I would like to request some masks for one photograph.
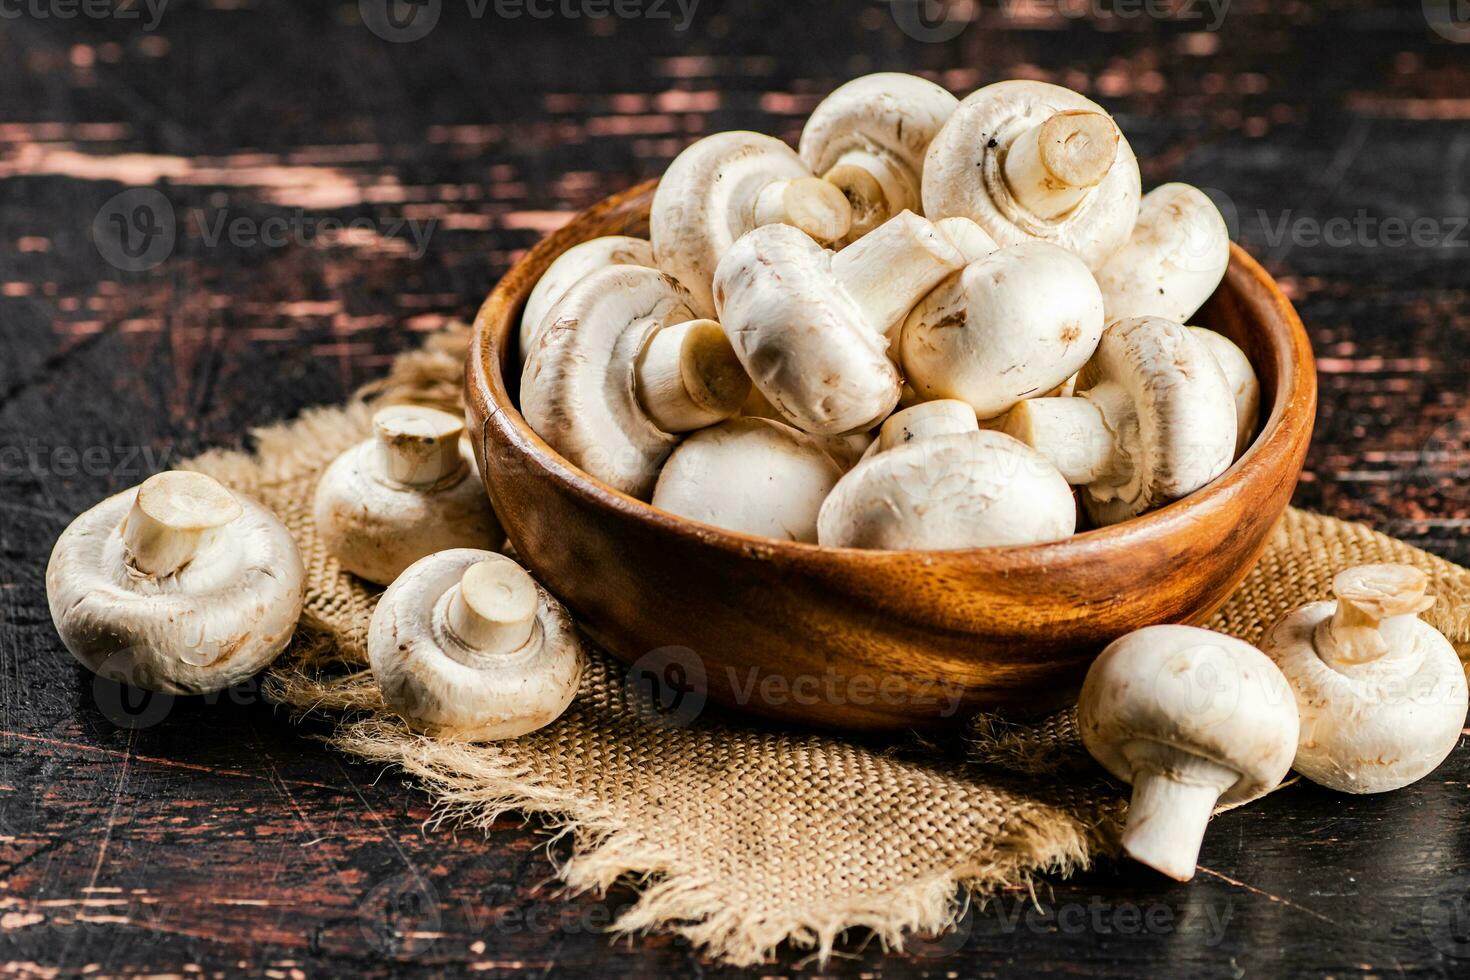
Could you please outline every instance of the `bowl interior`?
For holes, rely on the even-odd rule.
[[[1123,549],[1145,540],[1164,524],[1190,520],[1189,512],[1241,483],[1260,478],[1294,452],[1293,446],[1308,436],[1315,414],[1315,370],[1309,342],[1297,314],[1264,270],[1234,242],[1225,281],[1191,322],[1219,331],[1241,347],[1255,369],[1262,390],[1257,435],[1246,453],[1220,479],[1189,497],[1118,525],[1081,530],[1070,539],[1044,544],[943,552],[947,555],[992,555],[1002,562],[1023,554],[1034,561],[1061,561],[1070,551],[1112,543]],[[649,236],[649,209],[657,182],[652,180],[596,205],[538,244],[506,278],[480,311],[480,352],[493,403],[536,455],[542,458],[557,477],[585,493],[590,504],[615,507],[725,546],[740,548],[759,542],[762,548],[842,554],[858,562],[882,562],[886,556],[920,554],[835,548],[750,536],[676,516],[615,490],[569,463],[532,431],[519,412],[520,358],[517,327],[526,298],[545,270],[563,251],[586,240],[607,235]],[[1263,309],[1273,309],[1275,316],[1262,316]]]

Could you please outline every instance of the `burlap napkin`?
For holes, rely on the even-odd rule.
[[[867,746],[832,737],[745,727],[737,720],[705,715],[687,727],[660,725],[625,687],[623,671],[609,656],[596,652],[576,703],[557,724],[518,741],[478,746],[444,744],[412,733],[384,708],[365,665],[364,635],[377,593],[339,570],[315,534],[310,507],[317,476],[336,455],[369,435],[372,405],[410,401],[458,410],[467,330],[457,327],[397,361],[388,378],[344,406],[314,410],[296,421],[254,432],[254,453],[216,451],[189,464],[266,503],[289,525],[302,548],[308,579],[304,630],[269,678],[272,696],[295,709],[340,713],[334,745],[363,759],[398,764],[422,783],[444,814],[484,828],[507,809],[545,815],[574,833],[573,857],[558,871],[573,890],[604,888],[623,878],[641,884],[640,900],[614,925],[620,931],[659,930],[682,934],[716,960],[756,964],[784,940],[826,955],[845,930],[867,929],[886,945],[901,945],[905,932],[942,932],[967,900],[1046,872],[1065,873],[1114,848],[1125,798],[1081,753],[1073,718],[1066,713],[1042,725],[1018,727],[983,718],[969,731],[968,747]],[[1293,510],[1287,514],[1265,557],[1211,626],[1254,643],[1284,611],[1324,595],[1335,571],[1354,562],[1391,561],[1415,564],[1432,574],[1440,600],[1430,618],[1458,644],[1470,644],[1470,572],[1358,525]]]

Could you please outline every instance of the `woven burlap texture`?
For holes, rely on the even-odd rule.
[[[573,892],[631,880],[640,897],[614,926],[619,931],[669,931],[683,935],[712,958],[735,964],[759,963],[782,941],[827,955],[845,931],[899,947],[907,932],[939,933],[954,920],[970,897],[1029,884],[1039,872],[1067,873],[1114,849],[1125,799],[1079,752],[1074,719],[1064,714],[1041,726],[1017,727],[984,720],[971,728],[970,754],[902,744],[879,748],[814,734],[777,732],[704,717],[686,727],[660,726],[624,688],[622,667],[595,651],[578,697],[567,714],[547,729],[516,741],[478,746],[445,743],[413,734],[384,707],[364,666],[366,628],[377,593],[339,570],[316,535],[310,507],[318,475],[336,455],[369,435],[372,409],[384,403],[411,402],[458,410],[466,332],[462,327],[433,337],[425,348],[398,358],[389,377],[344,406],[311,410],[299,420],[254,432],[252,452],[214,451],[188,464],[267,504],[288,524],[301,547],[308,571],[302,635],[273,670],[267,689],[294,710],[334,712],[343,719],[331,742],[356,757],[400,766],[424,786],[443,816],[486,828],[505,811],[544,815],[573,834],[572,855],[558,872]],[[1294,510],[1288,513],[1263,560],[1210,626],[1254,643],[1283,612],[1324,595],[1334,571],[1358,562],[1395,561],[1413,563],[1432,574],[1441,601],[1429,617],[1460,645],[1470,641],[1470,572],[1363,527]]]

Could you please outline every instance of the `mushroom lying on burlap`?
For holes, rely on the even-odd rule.
[[[902,380],[888,353],[888,333],[900,327],[910,310],[941,280],[963,266],[964,256],[932,223],[906,211],[839,253],[830,253],[793,228],[774,224],[742,237],[719,264],[714,289],[722,323],[737,354],[756,387],[788,422],[812,434],[835,435],[871,428],[889,414],[898,400]]]
[[[672,277],[649,268],[615,265],[589,274],[568,290],[547,319],[538,342],[524,365],[521,386],[521,409],[530,427],[568,461],[619,491],[644,499],[652,491],[659,467],[683,434],[732,417],[747,397],[750,385],[719,324],[696,316],[688,292]]]
[[[832,184],[814,177],[798,154],[778,139],[752,132],[735,131],[703,138],[678,155],[661,179],[651,207],[651,244],[659,268],[677,279],[690,291],[692,307],[704,318],[716,315],[711,284],[719,261],[739,237],[759,227],[774,224],[790,225],[820,244],[839,241],[849,233],[852,209],[842,191]]]
[[[503,556],[475,549],[453,549],[428,556],[408,568],[382,595],[369,623],[368,650],[372,671],[387,704],[415,730],[446,739],[483,741],[513,738],[540,729],[562,715],[576,693],[586,661],[582,643],[569,613],[515,562]]]
[[[1217,289],[1229,264],[1230,250],[1229,232],[1225,220],[1208,196],[1189,184],[1173,183],[1158,187],[1142,198],[1138,219],[1127,242],[1097,270],[1097,280],[1103,293],[1108,321],[1149,315],[1186,323]]]
[[[921,399],[953,398],[967,401],[983,419],[999,416],[1020,400],[1045,394],[1066,382],[1092,355],[1104,330],[1103,303],[1096,283],[1087,267],[1071,252],[1044,242],[1030,242],[997,250],[946,279],[917,305],[903,325],[898,346],[904,374]]]
[[[390,584],[407,567],[428,554],[454,547],[498,548],[505,537],[478,476],[472,454],[462,439],[465,424],[459,417],[431,408],[403,405],[381,409],[373,416],[374,436],[341,454],[320,477],[314,497],[314,519],[323,543],[345,571],[378,585]]]
[[[762,418],[737,418],[694,433],[676,448],[662,469],[652,500],[653,505],[678,515],[737,532],[786,540],[815,543],[817,539],[817,516],[823,501],[844,472],[817,439],[780,421]]]
[[[1244,351],[1224,335],[1203,327],[1190,327],[1191,334],[1207,347],[1221,369],[1231,389],[1236,405],[1237,433],[1235,459],[1240,458],[1250,446],[1256,430],[1260,406],[1260,386],[1253,367]]]
[[[1094,356],[1080,372],[1075,397],[1036,398],[1016,404],[1004,422],[1002,430],[1037,449],[1056,465],[1070,484],[1083,487],[1083,505],[1098,527],[1115,524],[1197,491],[1224,473],[1233,461],[1237,435],[1235,400],[1225,377],[1209,350],[1184,326],[1156,317],[1116,322],[1105,331]]]
[[[1460,739],[1467,715],[1467,686],[1463,667],[1452,644],[1419,616],[1434,604],[1426,573],[1410,566],[1382,564],[1354,567],[1338,574],[1332,583],[1336,600],[1309,604],[1288,615],[1268,633],[1262,647],[1290,681],[1301,718],[1300,738],[1293,767],[1308,779],[1337,791],[1361,794],[1391,791],[1420,780],[1440,765]]]
[[[519,346],[522,363],[528,355],[546,317],[570,288],[591,272],[614,265],[632,265],[656,268],[650,241],[626,236],[604,236],[580,243],[560,255],[547,269],[533,289],[526,302],[519,328]]]
[[[922,213],[922,178],[925,155],[931,142],[960,103],[946,89],[922,78],[902,73],[879,73],[855,79],[834,90],[814,109],[801,134],[800,155],[812,172],[840,189],[852,205],[852,227],[844,241],[857,240],[904,210]]]
[[[66,648],[93,673],[139,688],[174,694],[200,694],[221,690],[250,677],[274,660],[291,639],[303,606],[304,570],[298,550],[286,527],[260,504],[197,472],[171,471],[152,477],[138,487],[110,497],[73,520],[57,541],[46,572],[47,598],[53,622]]]
[[[1192,879],[1206,827],[1215,806],[1248,802],[1271,791],[1289,771],[1298,739],[1298,715],[1287,681],[1264,654],[1239,639],[1188,626],[1164,625],[1142,629],[1112,642],[1089,668],[1078,704],[1078,723],[1085,748],[1109,773],[1133,786],[1122,845],[1129,856],[1179,881]]]
[[[1065,539],[1075,532],[1076,511],[1071,489],[1045,457],[1000,432],[981,431],[971,407],[953,400],[924,403],[889,417],[871,454],[842,478],[823,503],[818,520],[818,542],[827,546],[891,550],[940,550],[1031,544]]]
[[[1100,106],[1076,92],[1040,81],[1010,80],[983,87],[964,100],[930,145],[923,172],[924,212],[932,220],[961,215],[975,221],[1002,246],[1038,239],[1069,249],[1095,270],[1128,241],[1138,215],[1141,185],[1137,161],[1114,121]]]

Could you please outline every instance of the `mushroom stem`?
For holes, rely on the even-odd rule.
[[[847,237],[856,241],[881,225],[903,208],[916,205],[919,195],[912,175],[892,156],[854,148],[842,154],[823,179],[839,189],[847,199],[852,208],[852,225]]]
[[[1111,473],[1118,463],[1118,437],[1121,427],[1115,420],[1126,419],[1127,398],[1120,385],[1104,383],[1077,397],[1042,397],[1019,402],[1010,412],[1003,425],[1003,432],[1038,450],[1056,466],[1070,485],[1077,486],[1090,484]]]
[[[1065,214],[1078,204],[1090,189],[1103,181],[1111,168],[1116,155],[1120,134],[1113,120],[1101,113],[1086,111],[1062,111],[1022,133],[1007,150],[1002,167],[1006,183],[1020,205],[1043,219],[1050,220]]]
[[[182,471],[171,471],[151,477],[140,486],[123,527],[124,546],[129,564],[145,575],[161,578],[174,574],[194,558],[214,532],[238,519],[244,512],[241,504],[224,486],[204,474]]]
[[[450,591],[446,613],[448,629],[461,643],[463,650],[452,643],[445,648],[456,660],[473,667],[483,667],[490,660],[522,649],[531,638],[535,627],[538,593],[533,579],[513,561],[498,556],[477,563],[466,569],[459,584]]]
[[[835,255],[832,260],[832,270],[844,290],[859,306],[876,332],[889,335],[890,342],[897,340],[893,334],[917,304],[949,275],[965,267],[965,257],[932,223],[909,212],[903,212]]]
[[[458,475],[467,468],[459,444],[465,428],[461,419],[445,412],[419,406],[403,405],[381,409],[374,417],[380,464],[380,475],[393,485],[414,488],[431,487]]]
[[[972,407],[963,401],[945,399],[922,403],[894,414],[881,427],[877,452],[883,452],[910,442],[946,435],[979,431],[979,425]]]
[[[1123,749],[1133,769],[1133,787],[1122,844],[1131,857],[1181,882],[1192,878],[1206,827],[1219,798],[1241,778],[1237,771],[1188,751],[1156,741],[1138,740]]]
[[[841,239],[848,234],[852,223],[852,208],[842,190],[821,179],[811,177],[792,180],[774,181],[762,189],[755,202],[754,227],[772,224],[787,224],[797,228],[816,241],[823,244]]]
[[[1339,573],[1333,580],[1333,591],[1338,601],[1335,613],[1316,628],[1315,645],[1321,658],[1332,667],[1354,666],[1377,660],[1391,651],[1382,627],[1389,622],[1403,617],[1414,618],[1434,605],[1435,599],[1427,594],[1430,579],[1424,571],[1408,566],[1389,564],[1356,566]]]
[[[710,426],[736,414],[750,393],[750,382],[720,324],[712,320],[701,319],[675,324],[656,331],[645,346],[635,365],[635,381],[640,404],[656,425],[666,433],[682,433]]]

